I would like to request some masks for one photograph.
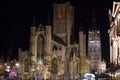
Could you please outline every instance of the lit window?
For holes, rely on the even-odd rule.
[[[44,63],[42,63],[43,61],[44,56],[43,58],[44,54],[43,56],[44,53],[44,47],[45,41],[44,43],[45,40],[43,35],[41,34],[38,35],[37,44],[37,52],[36,59],[37,63],[42,64]]]
[[[57,18],[60,19],[61,19],[61,7],[57,7]]]
[[[56,32],[58,33],[62,33],[66,32],[66,28],[65,23],[58,23],[57,25]]]
[[[60,19],[65,18],[65,14],[66,12],[65,7],[57,7],[57,18]]]

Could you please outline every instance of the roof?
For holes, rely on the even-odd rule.
[[[54,34],[52,34],[52,40],[53,40],[65,46],[66,46],[66,44],[61,38]]]
[[[106,72],[115,71],[119,69],[120,69],[120,65],[116,65],[118,66],[114,66],[107,69]]]
[[[105,74],[102,74],[95,77],[99,78],[110,78],[110,76]]]

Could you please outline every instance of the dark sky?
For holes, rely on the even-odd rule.
[[[8,55],[10,49],[12,49],[11,55],[15,54],[14,55],[13,58],[15,58],[15,57],[18,52],[18,47],[22,47],[23,50],[25,50],[29,48],[29,31],[31,24],[32,26],[33,19],[33,15],[35,16],[36,24],[37,25],[39,25],[41,22],[44,26],[46,24],[48,12],[50,14],[51,22],[52,25],[52,11],[53,3],[60,2],[64,2],[65,0],[27,0],[1,0],[0,3],[0,38],[0,54]],[[111,10],[112,6],[112,0],[88,0],[90,1],[82,0],[71,0],[71,4],[75,7],[75,23],[76,31],[81,23],[82,24],[86,27],[90,26],[92,12],[95,12],[97,25],[100,26],[101,30],[102,42],[102,47],[103,47],[102,51],[104,55],[104,57],[108,60],[109,57],[105,57],[109,54],[109,43],[107,31],[109,27],[108,18],[108,11],[109,7]]]

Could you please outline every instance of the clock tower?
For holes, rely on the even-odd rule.
[[[93,13],[92,25],[89,29],[88,34],[88,57],[89,55],[91,65],[90,66],[90,70],[93,72],[99,72],[100,68],[99,70],[101,62],[101,43],[100,34],[100,30],[96,27],[96,23],[95,16]]]

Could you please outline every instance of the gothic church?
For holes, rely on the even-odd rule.
[[[51,24],[46,24],[44,27],[41,23],[38,27],[34,25],[32,27],[31,25],[30,34],[30,49],[27,51],[21,51],[23,50],[19,49],[19,61],[21,65],[20,66],[19,70],[20,74],[23,74],[25,72],[33,72],[34,70],[35,74],[39,73],[39,71],[44,78],[45,79],[49,79],[53,78],[56,80],[55,78],[57,78],[57,80],[65,78],[63,79],[67,80],[72,79],[74,80],[76,76],[78,76],[85,72],[91,72],[91,70],[102,72],[105,68],[105,62],[102,62],[101,59],[101,50],[100,35],[100,31],[96,30],[92,30],[88,32],[88,45],[86,44],[87,40],[87,34],[84,33],[84,31],[79,31],[77,36],[73,33],[74,26],[74,7],[71,6],[70,2],[65,2],[67,3],[57,3],[53,5],[53,26],[49,25]],[[73,36],[74,36],[78,37],[78,42],[74,41]],[[88,46],[88,50],[87,52],[87,45]],[[87,54],[88,51],[88,54],[89,55],[85,55]],[[102,68],[101,66],[102,64]]]

